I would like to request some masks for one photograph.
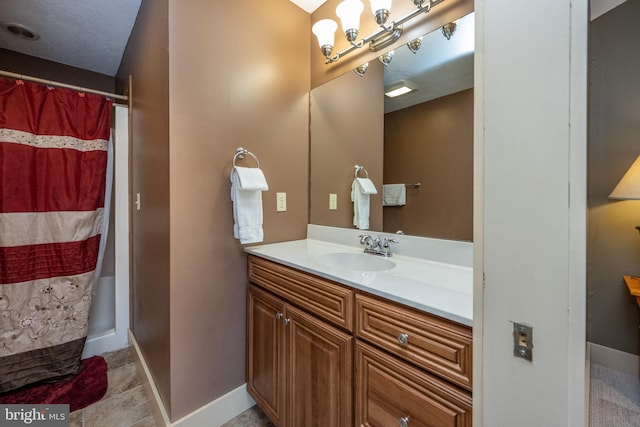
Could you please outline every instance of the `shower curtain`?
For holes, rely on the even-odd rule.
[[[99,96],[17,80],[0,78],[0,392],[6,392],[35,382],[61,379],[77,373],[81,367],[80,360],[88,329],[88,316],[103,225],[108,143],[110,136],[112,101]]]

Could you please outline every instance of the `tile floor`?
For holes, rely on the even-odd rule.
[[[156,427],[142,383],[137,373],[134,356],[132,349],[127,348],[114,352],[106,353],[102,355],[107,363],[108,388],[104,397],[99,401],[85,408],[70,413],[70,427]]]
[[[137,373],[133,351],[130,347],[114,352],[103,354],[108,366],[108,390],[101,400],[83,409],[71,413],[70,427],[159,427],[155,422],[141,381]],[[640,389],[637,378],[609,370],[592,365],[591,388],[591,426],[640,426]],[[265,416],[260,409],[255,406],[220,427],[273,427],[272,423]],[[618,402],[613,406],[609,402]],[[598,404],[599,400],[606,404]]]
[[[108,367],[108,388],[104,397],[99,401],[85,408],[70,413],[70,427],[158,427],[151,413],[151,408],[147,399],[142,382],[137,374],[134,351],[131,347],[121,350],[103,354]],[[274,427],[261,410],[254,406],[220,427]]]

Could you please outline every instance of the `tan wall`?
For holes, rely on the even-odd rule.
[[[132,217],[133,244],[132,249],[132,309],[131,328],[140,346],[165,406],[169,409],[171,400],[170,365],[170,282],[169,267],[170,263],[169,228],[169,145],[168,6],[167,1],[156,0],[152,2],[143,1],[118,74],[120,88],[126,85],[127,76],[132,75],[133,89],[131,94],[132,106],[130,111],[132,171],[131,175],[133,192],[141,194],[141,211],[134,210]]]
[[[171,290],[171,418],[175,420],[214,400],[245,382],[246,333],[245,328],[246,257],[241,244],[233,238],[229,175],[236,148],[242,146],[257,155],[270,188],[263,194],[265,243],[305,238],[308,215],[308,169],[309,15],[287,0],[252,3],[250,7],[239,1],[182,0],[169,2],[170,98]],[[276,192],[287,192],[287,212],[276,212]]]
[[[311,109],[310,216],[309,222],[313,224],[349,228],[353,228],[353,205],[350,199],[350,191],[356,164],[365,166],[379,193],[370,197],[370,230],[382,230],[382,200],[381,196],[383,173],[383,118],[384,114],[383,93],[383,65],[376,61],[371,63],[363,78],[352,72],[346,74],[312,90],[311,95]],[[329,210],[329,193],[337,194],[337,210]]]
[[[473,241],[473,88],[398,111],[386,114],[384,120],[384,184],[421,182],[420,188],[407,188],[407,204],[403,206],[384,207],[384,231],[391,232],[402,230],[407,234],[447,239]]]
[[[245,383],[245,318],[246,258],[241,244],[233,238],[229,174],[236,147],[243,146],[257,155],[271,188],[263,194],[265,243],[305,238],[308,213],[308,137],[309,39],[298,35],[310,33],[309,15],[286,0],[256,4],[250,9],[235,1],[196,1],[143,2],[118,76],[122,86],[127,75],[132,73],[133,191],[142,193],[142,211],[134,211],[133,231],[134,238],[133,328],[171,419],[176,420]],[[288,211],[275,213],[275,192],[287,192]]]
[[[474,7],[474,0],[448,0],[436,6],[427,14],[423,14],[404,24],[402,36],[394,45],[399,46],[405,44],[409,41],[430,32],[444,24],[464,16],[473,11]],[[381,52],[371,52],[366,46],[349,54],[333,64],[325,64],[325,58],[321,53],[315,36],[311,34],[310,42],[311,50],[311,87],[314,88],[353,69],[361,64],[374,60]],[[328,0],[312,14],[312,24],[322,19],[328,18],[334,20],[339,24],[336,32],[334,54],[348,47],[348,43],[343,35],[339,19],[335,13],[335,9],[341,0]],[[378,28],[372,16],[369,2],[365,2],[365,9],[362,13],[358,40],[372,34]],[[389,22],[398,19],[415,10],[415,5],[409,1],[395,1],[390,14]],[[393,47],[387,47],[382,50],[389,50]]]
[[[640,153],[639,139],[640,105],[638,94],[640,90],[640,57],[637,53],[637,42],[640,38],[640,1],[628,1],[593,21],[590,27],[590,83],[588,169],[587,295],[587,341],[633,354],[640,354],[640,336],[638,332],[640,313],[634,299],[630,295],[621,276],[640,274],[640,237],[635,229],[640,223],[640,201],[620,201],[607,199],[609,194],[622,176]]]
[[[0,69],[6,71],[54,81],[88,88],[107,92],[111,93],[115,92],[116,81],[114,77],[58,63],[0,48]]]

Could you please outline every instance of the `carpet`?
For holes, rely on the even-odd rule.
[[[108,384],[107,377],[107,365],[105,360],[101,355],[81,360],[82,370],[76,375],[67,379],[50,383],[42,383],[25,387],[12,391],[0,394],[0,404],[69,404],[71,412],[85,407],[101,399],[106,393]]]
[[[590,394],[590,427],[640,427],[640,384],[636,376],[614,370],[598,364],[591,363]]]

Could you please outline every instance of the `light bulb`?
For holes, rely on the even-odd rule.
[[[334,44],[334,40],[335,32],[337,29],[337,23],[330,19],[324,19],[315,23],[312,28],[312,32],[316,35],[320,48],[325,56],[325,57],[329,57],[333,48]]]
[[[392,0],[370,0],[371,9],[375,20],[379,25],[383,25],[387,20],[389,16],[392,4]]]
[[[346,38],[351,43],[357,38],[359,27],[360,16],[365,7],[360,0],[344,0],[336,7],[336,13],[340,19],[342,24],[342,28]]]

